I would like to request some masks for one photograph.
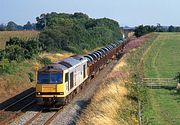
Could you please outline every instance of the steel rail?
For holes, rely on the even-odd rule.
[[[15,102],[9,105],[1,110],[0,113],[1,114],[6,110],[11,107],[15,105],[21,101],[29,97],[34,94],[35,94],[35,91],[27,95]]]
[[[63,105],[61,108],[60,106],[60,109],[53,115],[43,124],[45,125],[49,125],[57,116],[63,109]]]
[[[17,117],[15,116],[19,116],[23,114],[24,112],[21,111],[24,110],[29,107],[33,105],[36,101],[34,99],[33,101],[27,104],[23,107],[17,111],[13,113],[6,119],[0,122],[1,125],[10,123],[12,119],[13,120],[15,118]]]
[[[40,111],[34,115],[31,119],[27,121],[24,125],[28,125],[38,118],[42,113],[44,111],[42,110]]]

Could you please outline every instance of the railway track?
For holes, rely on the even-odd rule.
[[[63,109],[63,106],[61,106],[58,110],[54,111],[50,111],[46,109],[43,109],[36,113],[32,118],[27,121],[24,125],[28,125],[32,123],[39,124],[49,125],[58,115]],[[44,119],[48,119],[46,120],[39,120],[43,117]],[[48,112],[49,113],[47,116],[44,114]]]
[[[44,125],[49,125],[57,116],[63,109],[63,107],[61,107],[57,112],[46,121]]]
[[[64,107],[61,107],[59,108],[60,109],[55,111],[55,110],[47,110],[47,109],[43,109],[43,107],[39,107],[39,108],[37,108],[38,110],[33,110],[36,106],[33,107],[33,108],[30,109],[30,110],[24,110],[31,107],[32,106],[33,102],[23,106],[23,107],[19,108],[19,110],[17,110],[16,112],[13,112],[13,115],[4,121],[3,122],[0,122],[0,124],[9,124],[11,120],[12,121],[13,119],[18,118],[12,122],[11,122],[12,125],[15,125],[15,124],[21,124],[21,125],[29,125],[29,124],[43,124],[43,125],[48,125],[51,124],[51,122],[54,122],[54,119],[57,118],[60,113],[63,112],[62,110],[64,109]],[[17,102],[15,102],[14,104],[12,104],[6,107],[6,108],[4,109],[5,112],[7,112],[8,110],[10,110],[9,108],[11,108],[12,109],[12,107],[14,107],[14,105],[21,106],[19,105],[22,101],[26,101],[24,99],[27,99],[28,98],[29,101],[29,98],[33,99],[33,97],[31,97],[31,95],[28,96],[28,95],[20,100],[17,101]],[[20,117],[17,117],[20,116],[22,114],[25,114]],[[28,113],[27,113],[28,111],[33,111]],[[20,119],[23,119],[24,118],[24,120],[21,121]],[[33,114],[32,112],[34,112]],[[29,116],[27,114],[29,114]],[[24,113],[27,113],[27,114]],[[21,117],[23,117],[21,118]],[[27,111],[27,112],[26,112]],[[31,115],[30,114],[31,114]],[[28,116],[28,117],[27,116]],[[15,121],[15,122],[14,122]]]
[[[2,109],[0,112],[0,124],[2,125],[10,123],[12,120],[21,115],[28,109],[35,104],[36,101],[34,100],[35,94],[35,92],[33,92],[29,94],[20,99],[15,102],[10,104]]]

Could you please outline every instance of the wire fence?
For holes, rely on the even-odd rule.
[[[177,84],[177,81],[173,78],[144,78],[143,77],[142,82],[145,86],[153,89],[154,88],[168,88],[166,87],[171,88],[175,88]]]

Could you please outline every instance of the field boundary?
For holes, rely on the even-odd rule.
[[[165,88],[169,87],[171,88],[174,87],[172,88],[176,87],[176,85],[177,81],[173,78],[144,78],[143,77],[142,82],[146,87],[155,88],[160,88],[167,87]]]

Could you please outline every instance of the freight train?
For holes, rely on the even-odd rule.
[[[36,91],[36,96],[38,100],[44,104],[57,105],[62,105],[66,104],[86,85],[87,81],[93,78],[95,74],[114,58],[119,55],[122,54],[124,47],[127,42],[127,40],[122,41],[122,40],[108,45],[107,46],[102,48],[87,55],[83,56],[79,55],[75,55],[55,63],[49,65],[42,68],[38,70],[37,78]]]

